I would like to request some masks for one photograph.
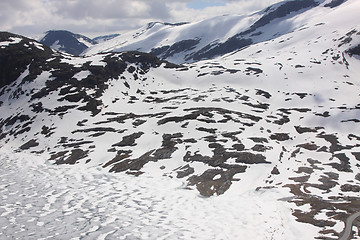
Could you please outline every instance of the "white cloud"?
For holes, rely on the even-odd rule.
[[[221,0],[227,4],[219,7],[210,7],[200,10],[191,9],[186,6],[192,0],[175,0],[171,1],[155,0],[78,0],[1,0],[0,5],[0,30],[13,32],[29,36],[33,36],[51,29],[64,29],[79,33],[92,33],[93,36],[106,32],[118,32],[139,27],[151,21],[178,22],[199,20],[214,16],[226,14],[242,14],[261,9],[281,0]]]

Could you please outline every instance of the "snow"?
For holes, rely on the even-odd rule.
[[[16,44],[21,42],[22,38],[14,37],[10,37],[9,40],[11,41],[4,41],[0,42],[0,47],[4,47],[9,45],[12,44]]]
[[[9,133],[1,143],[7,147],[0,148],[0,214],[1,238],[55,238],[62,235],[67,239],[123,239],[315,239],[323,229],[296,221],[292,214],[296,211],[304,213],[316,212],[314,221],[329,220],[335,223],[334,227],[327,227],[329,238],[333,230],[340,233],[344,226],[343,222],[333,217],[348,214],[336,205],[349,203],[341,197],[358,197],[358,192],[343,192],[341,186],[348,183],[357,184],[356,175],[360,169],[353,152],[360,152],[356,139],[351,139],[350,134],[357,134],[358,123],[348,119],[359,119],[360,62],[356,58],[343,54],[350,66],[344,64],[342,55],[351,45],[360,41],[359,35],[354,35],[352,43],[338,47],[342,37],[354,29],[360,30],[359,24],[350,21],[358,16],[359,1],[349,0],[338,9],[317,8],[287,19],[284,24],[274,23],[281,31],[280,37],[265,42],[259,37],[259,42],[245,49],[218,58],[185,65],[186,71],[162,67],[152,68],[138,79],[127,70],[117,79],[103,79],[109,85],[103,91],[101,112],[95,116],[78,109],[86,103],[79,102],[64,115],[52,115],[45,111],[35,114],[29,106],[31,92],[37,92],[51,76],[51,71],[44,71],[32,82],[21,83],[29,73],[29,66],[11,86],[5,87],[1,98],[1,112],[7,116],[15,116],[20,113],[31,116],[30,130],[16,137]],[[214,156],[214,149],[210,147],[209,134],[227,151],[237,151],[232,147],[236,143],[244,144],[244,152],[255,153],[255,137],[266,139],[264,156],[269,164],[241,164],[247,171],[235,175],[229,190],[222,195],[205,198],[200,196],[195,186],[187,186],[188,178],[177,179],[176,170],[188,164],[195,170],[193,176],[198,176],[210,169],[225,170],[200,161],[185,162],[185,154],[201,154],[209,157]],[[170,157],[147,163],[141,169],[142,175],[136,177],[123,173],[107,173],[115,164],[102,168],[122,150],[129,150],[131,155],[127,160],[133,160],[162,146],[162,135],[176,133],[183,135]],[[170,26],[157,23],[151,28],[145,28],[133,38],[143,41],[148,37],[160,41],[160,32],[170,40],[187,38],[198,28],[194,25]],[[64,136],[71,138],[68,143],[89,140],[78,148],[89,150],[88,156],[72,166],[54,166],[48,160],[52,152],[69,151],[74,149],[58,142]],[[86,70],[85,63],[105,67],[104,57],[108,54],[80,58],[62,54],[61,61]],[[76,104],[68,101],[58,101],[61,88],[71,86],[70,82],[40,99],[44,109],[51,110]],[[148,116],[164,112],[166,118],[186,116],[195,108],[225,109],[225,113],[214,111],[183,122],[170,121],[163,124],[158,123],[164,116]],[[218,26],[239,21],[238,29],[242,28],[247,18],[240,16],[227,16],[223,22],[221,17],[195,24],[204,26],[208,23]],[[39,141],[39,146],[31,149],[33,154],[11,152],[34,137]],[[131,146],[113,147],[125,137],[140,132],[145,133]],[[95,126],[113,128],[114,132],[107,132],[94,138],[85,130]],[[334,136],[345,149],[329,152],[332,143],[321,137],[322,133]],[[345,172],[330,165],[343,163],[335,154],[343,154],[348,158],[351,171]],[[337,183],[323,191],[321,177],[330,173],[336,174],[329,180]],[[313,199],[334,204],[334,209],[315,208],[310,204]],[[3,126],[1,130],[5,133],[18,130],[26,124],[18,121],[11,126]],[[291,138],[283,141],[269,140],[272,133],[288,133]],[[127,118],[123,122],[109,121],[110,115],[121,117],[131,113],[139,117]],[[44,137],[41,132],[43,125],[54,128],[52,137]],[[89,76],[90,71],[81,69],[75,76],[79,81]],[[237,112],[262,118],[258,121],[238,117]],[[249,67],[262,69],[260,74],[246,73]],[[297,133],[296,126],[312,128],[309,132]],[[289,186],[296,186],[303,195],[290,193]],[[273,123],[283,116],[288,117],[289,122],[282,124]],[[314,144],[317,149],[311,150],[299,146],[306,143]],[[214,129],[214,134],[198,130],[199,126]],[[272,97],[259,96],[258,90],[268,91]],[[224,164],[238,164],[235,158],[229,158]],[[86,94],[95,94],[96,89],[85,88]],[[269,106],[262,109],[251,106],[262,103]],[[25,92],[21,99],[16,99],[19,89]],[[234,133],[235,140],[223,135],[227,133]],[[300,177],[308,177],[305,182],[293,180]],[[281,174],[271,173],[276,166]],[[145,121],[139,125],[134,125],[135,120]],[[222,174],[214,176],[212,180],[220,179]],[[149,96],[160,101],[147,101]],[[307,108],[308,112],[292,110]],[[137,70],[137,64],[127,64]],[[229,122],[220,122],[226,118],[232,118]],[[84,127],[77,124],[85,119]],[[341,57],[337,60],[333,59],[338,53]],[[33,155],[44,150],[43,155]],[[312,170],[307,173],[299,168]],[[190,144],[184,140],[194,140]],[[320,146],[327,150],[319,151]]]
[[[70,55],[65,58],[62,58],[61,61],[72,65],[75,67],[80,67],[87,62],[90,62],[90,65],[93,66],[100,66],[104,67],[106,66],[106,62],[103,61],[103,60],[106,55],[104,55],[98,54],[100,55],[95,55],[93,56],[84,58],[80,57],[75,57]]]
[[[96,56],[92,56],[90,59],[91,59],[91,64],[89,65],[94,66],[100,66],[104,67],[106,66],[106,62],[102,61],[104,57],[104,55],[94,55]],[[87,59],[89,60],[89,58]]]
[[[77,38],[78,41],[88,47],[90,47],[94,45],[91,43],[86,39],[82,37]]]
[[[32,42],[33,45],[39,49],[43,51],[45,50],[42,44],[41,44],[37,42]]]
[[[154,48],[169,45],[183,40],[196,39],[201,39],[200,45],[196,46],[198,50],[205,46],[209,43],[215,41],[223,41],[225,40],[234,34],[242,31],[250,22],[255,21],[261,16],[256,15],[246,16],[233,15],[235,16],[222,16],[216,17],[202,21],[176,26],[171,26],[160,23],[156,23],[151,29],[145,26],[141,29],[123,34],[117,37],[89,48],[84,53],[85,56],[89,56],[101,52],[117,51],[116,52],[131,50],[137,50],[147,52]],[[175,57],[172,61],[177,62]]]
[[[74,75],[74,79],[75,77],[78,81],[82,81],[80,80],[87,78],[90,74],[91,76],[91,72],[87,70],[86,71],[82,71]]]
[[[63,46],[59,44],[59,40],[57,40],[49,47],[57,51],[62,51],[60,50],[64,47]]]
[[[251,190],[239,193],[240,184],[235,185],[226,195],[209,198],[202,198],[194,191],[186,190],[180,180],[165,178],[155,178],[148,176],[133,177],[133,176],[105,173],[97,167],[82,169],[84,166],[54,166],[39,156],[17,153],[1,148],[0,153],[1,158],[0,165],[0,221],[1,225],[0,238],[4,239],[15,238],[27,238],[46,239],[59,237],[69,239],[181,239],[275,239],[312,239],[315,235],[317,228],[296,222],[291,213],[289,202],[276,200],[282,196],[286,196],[285,192],[270,189],[257,191]]]
[[[216,43],[223,43],[232,37],[247,30],[254,23],[265,14],[264,10],[259,12],[246,15],[233,15],[219,16],[196,22],[175,26],[171,26],[160,23],[155,23],[150,26],[147,25],[135,31],[128,32],[110,40],[91,47],[82,54],[88,57],[97,53],[110,52],[118,52],[134,50],[149,52],[153,49],[171,45],[186,40],[199,40],[198,44],[188,51],[175,54],[174,56],[166,57],[166,60],[176,63],[182,63],[193,60],[185,60],[188,56],[202,49],[206,46],[212,45]],[[333,8],[325,7],[323,3],[316,7],[304,9],[289,14],[285,17],[274,19],[268,24],[255,30],[258,35],[250,36],[244,34],[244,38],[251,38],[254,44],[265,42],[301,29],[305,29],[318,24],[323,24],[331,26],[335,28],[349,25],[353,20],[346,19],[357,19],[357,14],[358,2],[353,0],[342,4],[340,8]],[[279,2],[270,8],[274,10],[285,2]],[[348,15],[345,19],[337,16],[343,16]],[[285,42],[286,46],[290,42]],[[306,35],[301,36],[306,38]]]

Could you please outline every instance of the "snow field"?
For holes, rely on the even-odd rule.
[[[261,189],[257,192],[252,189],[242,189],[242,183],[236,184],[224,195],[208,198],[203,198],[194,191],[186,190],[182,182],[176,179],[162,178],[156,178],[146,175],[137,177],[121,174],[104,173],[96,167],[84,170],[80,165],[74,166],[54,166],[37,156],[11,152],[1,148],[0,189],[1,194],[0,201],[0,239],[162,239],[310,239],[316,235],[317,228],[296,222],[290,211],[291,204],[277,199],[288,196],[285,190],[273,189]]]

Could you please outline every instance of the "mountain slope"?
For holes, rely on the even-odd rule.
[[[151,23],[136,31],[125,34],[104,43],[91,47],[83,53],[88,56],[101,52],[136,50],[146,52],[150,52],[162,59],[177,63],[192,62],[216,57],[238,50],[253,44],[270,40],[299,29],[306,24],[306,17],[313,14],[320,12],[327,14],[331,12],[331,7],[339,6],[345,1],[303,0],[298,1],[284,1],[273,5],[262,11],[248,15],[241,16],[237,15],[221,16],[209,19],[199,22],[173,25],[158,23]]]
[[[89,47],[93,45],[97,44],[97,42],[79,34],[75,34],[71,32],[63,30],[53,30],[46,32],[46,34],[40,41],[40,43],[52,48],[52,49],[71,54],[75,55],[79,55]]]
[[[338,238],[343,230],[346,218],[360,209],[359,188],[360,135],[357,130],[360,119],[360,71],[359,53],[360,37],[360,25],[355,21],[360,5],[356,0],[349,0],[334,8],[315,8],[292,20],[291,25],[302,27],[269,41],[264,41],[211,60],[182,65],[174,65],[144,53],[134,52],[99,54],[84,58],[55,53],[33,41],[6,33],[1,34],[0,52],[1,62],[12,52],[24,51],[34,45],[34,54],[24,62],[22,69],[16,75],[7,75],[0,93],[0,143],[3,147],[36,154],[56,164],[71,164],[84,169],[101,168],[105,171],[126,173],[148,182],[171,178],[183,182],[179,190],[195,189],[203,196],[223,195],[225,199],[229,191],[241,197],[257,194],[261,196],[274,193],[293,211],[287,213],[289,218],[291,214],[299,223],[299,229],[304,229],[301,223],[312,224],[310,236],[326,239]],[[272,227],[281,239],[290,239],[280,233],[284,227],[278,222]],[[40,53],[35,51],[42,51],[39,67],[33,60]],[[19,66],[15,58],[9,66]],[[6,69],[2,69],[1,76],[8,73]]]

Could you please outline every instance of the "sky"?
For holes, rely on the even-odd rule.
[[[192,1],[188,3],[187,2],[187,7],[191,8],[192,9],[198,10],[203,9],[209,7],[222,6],[226,6],[226,3],[223,1],[209,1],[199,0],[197,1]]]
[[[170,0],[100,0],[5,0],[1,0],[0,5],[0,31],[7,31],[30,37],[34,37],[41,36],[45,31],[52,30],[66,30],[92,37],[113,33],[120,33],[139,28],[148,23],[155,21],[175,23],[178,22],[190,22],[199,21],[211,17],[228,14],[237,14],[241,15],[260,10],[281,0]]]

